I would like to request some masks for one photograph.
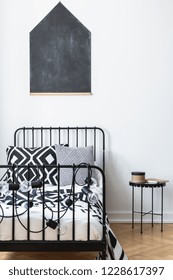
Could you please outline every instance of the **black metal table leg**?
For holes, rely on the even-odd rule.
[[[161,231],[163,231],[163,186],[161,186]]]
[[[132,228],[134,228],[134,186],[132,186]]]
[[[151,209],[152,217],[152,228],[153,226],[153,194],[154,190],[152,186],[151,190],[152,188],[152,211]]]
[[[143,186],[141,186],[141,233],[142,235],[142,230],[143,216]]]

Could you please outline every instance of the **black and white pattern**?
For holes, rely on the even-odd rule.
[[[126,260],[127,257],[124,251],[112,230],[109,224],[108,218],[106,215],[106,259],[113,260]],[[57,195],[57,191],[49,189],[50,190],[45,190],[45,198],[44,202],[45,206],[49,205],[50,208],[54,207],[59,200],[61,208],[61,211],[67,207],[65,200],[70,197],[71,189],[67,188],[61,188],[59,198]],[[86,195],[80,192],[76,192],[75,196],[78,201],[77,209],[74,211],[80,211],[76,213],[78,213],[80,217],[80,212],[87,214],[88,209],[88,205]],[[28,198],[28,193],[23,193],[19,191],[15,193],[15,197],[14,202],[16,207],[21,208],[19,206],[26,207],[27,202]],[[102,224],[102,203],[100,202],[95,205],[90,205],[91,209],[91,213],[92,217],[96,218],[98,223]],[[36,193],[33,189],[29,195],[30,199],[33,205],[39,205],[43,203],[43,198],[42,193],[39,189]],[[11,206],[13,202],[11,192],[6,197],[1,195],[0,200],[0,204],[1,206],[4,202],[6,206]],[[100,252],[96,259],[100,260],[103,258]],[[69,207],[67,211],[73,211],[73,207]],[[1,227],[1,221],[0,224]]]
[[[19,182],[19,183],[25,180],[29,180],[33,181],[38,179],[38,177],[42,178],[43,176],[43,171],[36,168],[30,168],[29,175],[28,172],[28,168],[21,168],[20,165],[50,165],[49,167],[45,167],[44,172],[45,179],[45,183],[48,184],[56,185],[57,183],[57,169],[52,167],[51,166],[51,164],[52,165],[56,165],[56,159],[55,146],[49,146],[33,148],[25,148],[21,147],[9,146],[7,149],[7,163],[8,165],[12,165],[14,164],[18,166],[15,170],[14,178],[15,182]],[[13,182],[13,175],[12,168],[7,169],[7,181],[9,182]]]

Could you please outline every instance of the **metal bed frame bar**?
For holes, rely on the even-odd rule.
[[[35,138],[37,138],[36,133],[39,132],[40,142],[40,146],[44,146],[45,133],[47,137],[47,145],[62,144],[62,140],[70,146],[71,140],[76,140],[75,143],[73,141],[73,146],[78,147],[81,143],[81,137],[83,141],[82,146],[89,146],[89,137],[93,137],[90,143],[93,145],[94,153],[94,160],[97,161],[97,152],[98,144],[100,145],[99,150],[99,155],[101,150],[102,150],[101,168],[105,171],[105,134],[102,128],[96,127],[80,127],[75,127],[22,127],[17,129],[14,134],[14,147],[19,145],[24,147],[28,147],[27,142],[30,142],[30,147],[35,148],[37,145]],[[65,141],[62,135],[65,136]],[[97,142],[101,140],[101,143]],[[54,136],[56,137],[54,140]]]

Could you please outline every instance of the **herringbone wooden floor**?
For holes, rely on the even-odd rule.
[[[153,228],[150,224],[143,224],[143,234],[140,233],[140,224],[135,224],[134,228],[133,230],[131,224],[112,224],[112,227],[120,243],[124,249],[127,255],[129,260],[173,260],[173,224],[164,224],[163,232],[161,232],[160,224],[154,224]]]
[[[151,259],[158,260],[173,260],[173,224],[164,224],[164,230],[162,233],[160,230],[160,224],[155,224],[152,228],[150,224],[143,224],[143,234],[140,233],[140,224],[136,224],[133,230],[130,224],[125,224],[121,223],[119,224],[111,224],[112,228],[114,231],[120,243],[124,249],[127,255],[129,260],[147,260]],[[36,259],[40,260],[45,259],[49,260],[52,259],[56,260],[65,259],[95,259],[97,253],[69,253],[33,252],[0,252],[0,260],[24,260],[28,259],[32,260]]]

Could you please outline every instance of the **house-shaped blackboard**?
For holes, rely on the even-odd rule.
[[[37,94],[91,94],[91,33],[60,1],[43,19],[30,33],[30,94]]]

